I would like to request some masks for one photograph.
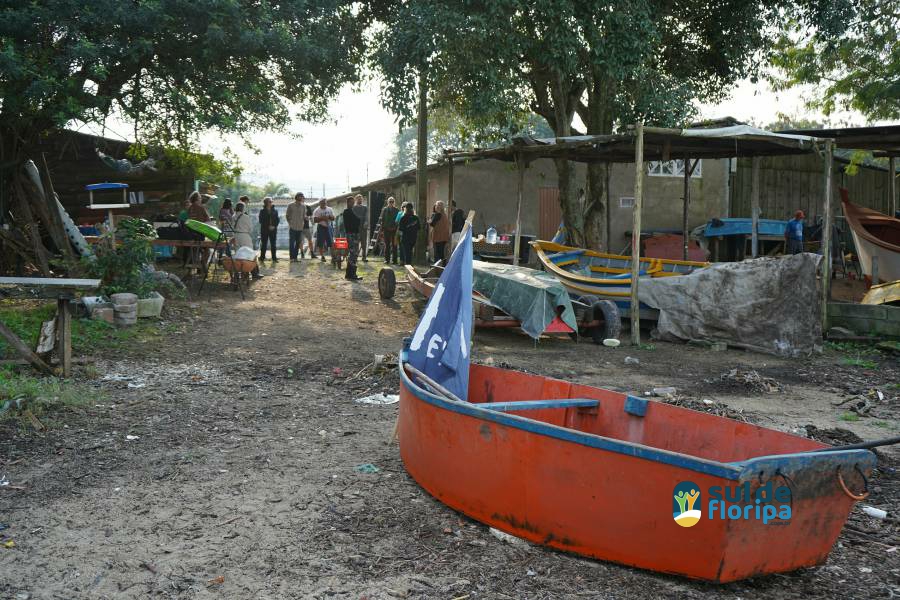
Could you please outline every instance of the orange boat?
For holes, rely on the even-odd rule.
[[[407,364],[407,350],[401,353],[401,382],[398,430],[401,456],[407,471],[425,490],[446,505],[488,525],[537,544],[646,569],[717,582],[726,582],[763,574],[786,571],[824,563],[855,502],[864,498],[875,458],[871,451],[850,449],[815,452],[828,447],[816,441],[733,420],[601,389],[514,371],[473,365],[469,374],[468,402],[457,399]]]

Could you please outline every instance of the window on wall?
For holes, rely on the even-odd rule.
[[[669,177],[684,177],[685,171],[685,165],[684,161],[680,159],[665,161],[648,161],[648,175],[652,176]],[[693,178],[702,178],[702,160],[699,160],[691,176]]]

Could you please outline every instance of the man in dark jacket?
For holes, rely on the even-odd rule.
[[[348,252],[345,279],[356,281],[362,279],[357,274],[357,265],[358,247],[360,239],[360,232],[362,223],[360,218],[353,209],[355,203],[353,196],[347,198],[347,207],[342,214],[343,228],[348,239]]]
[[[411,264],[413,252],[421,225],[419,217],[414,212],[412,203],[406,203],[404,207],[404,214],[401,218],[399,224],[399,230],[401,238],[400,253],[401,261],[403,265]]]
[[[271,244],[271,254],[272,262],[277,262],[276,251],[277,228],[280,221],[280,218],[270,196],[263,199],[264,205],[258,216],[260,228],[260,237],[261,241],[260,246],[260,259],[265,260],[267,244]]]
[[[454,199],[450,203],[452,212],[451,213],[451,243],[450,254],[452,254],[459,242],[464,225],[466,217],[463,210],[458,207]]]

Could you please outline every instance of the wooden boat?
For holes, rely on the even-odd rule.
[[[843,188],[840,190],[844,215],[850,228],[863,273],[868,278],[872,278],[872,259],[877,256],[878,268],[878,277],[880,281],[892,282],[900,279],[900,220],[873,210],[850,203],[848,191]]]
[[[398,430],[401,456],[407,471],[427,492],[448,506],[490,526],[535,543],[594,558],[717,582],[726,582],[769,573],[782,572],[823,563],[856,501],[865,497],[866,478],[875,465],[875,454],[863,449],[807,453],[826,447],[819,442],[734,420],[560,380],[484,366],[471,366],[468,402],[452,399],[412,373],[405,348],[401,355],[401,382]],[[756,518],[728,520],[709,510],[711,488],[748,489],[753,493],[769,484],[790,489],[791,518],[765,524]],[[673,510],[677,486],[695,485],[700,493],[699,516]]]
[[[521,323],[519,319],[505,312],[480,293],[473,291],[473,312],[476,326],[483,328],[495,328],[520,327]],[[406,265],[407,279],[412,288],[425,298],[429,298],[433,292],[438,279],[443,271],[443,267],[436,266],[431,268],[425,273],[420,273],[411,265]],[[545,328],[544,333],[574,333],[573,329],[558,316]]]
[[[543,241],[536,241],[531,243],[544,269],[558,278],[574,298],[593,297],[615,301],[621,314],[627,317],[630,306],[631,282],[631,256],[609,254]],[[662,277],[684,275],[704,267],[710,263],[642,257],[640,261],[640,277]],[[641,318],[656,318],[656,311],[641,304]]]

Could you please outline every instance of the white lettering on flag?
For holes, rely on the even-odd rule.
[[[447,343],[437,334],[433,334],[429,342],[426,352],[426,356],[429,358],[433,358],[437,357],[431,351],[436,350],[442,351],[446,347]]]
[[[410,347],[411,351],[418,351],[421,347],[427,333],[438,312],[438,308],[445,289],[443,283],[439,282],[435,289],[417,328],[416,329]]]

